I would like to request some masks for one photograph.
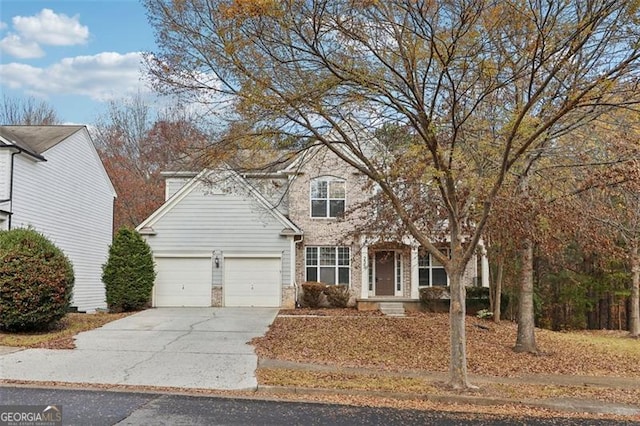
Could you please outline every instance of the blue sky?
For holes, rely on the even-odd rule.
[[[140,66],[141,52],[156,51],[152,29],[147,21],[145,8],[136,0],[0,0],[0,94],[12,98],[25,98],[32,97],[45,100],[56,110],[58,116],[64,123],[93,124],[100,114],[104,113],[107,101],[127,98],[136,93],[150,93],[149,89],[144,81]]]

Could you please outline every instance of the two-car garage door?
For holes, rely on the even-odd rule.
[[[246,306],[279,307],[281,298],[281,257],[229,257],[224,259],[222,267],[224,268],[223,292],[224,306]],[[212,262],[211,257],[156,257],[157,273],[154,289],[154,306],[158,307],[181,306],[211,306],[212,270]]]

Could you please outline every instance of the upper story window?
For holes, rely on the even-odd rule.
[[[337,178],[329,177],[320,177],[311,181],[310,195],[311,207],[311,217],[318,218],[336,218],[342,216],[345,210],[345,202],[346,196],[345,181]]]

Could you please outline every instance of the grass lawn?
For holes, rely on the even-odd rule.
[[[75,347],[73,337],[78,333],[100,327],[105,324],[129,315],[129,313],[99,313],[91,314],[69,313],[55,325],[53,329],[48,331],[16,333],[0,332],[0,346],[5,346],[35,348],[66,349],[72,349]]]

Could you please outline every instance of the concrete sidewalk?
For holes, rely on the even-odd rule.
[[[262,308],[161,308],[146,310],[107,324],[100,328],[76,335],[76,349],[70,350],[31,349],[0,352],[0,379],[28,381],[134,385],[147,386],[230,390],[255,389],[257,385],[255,374],[257,359],[253,347],[247,343],[253,338],[263,335],[277,314],[278,309]]]

